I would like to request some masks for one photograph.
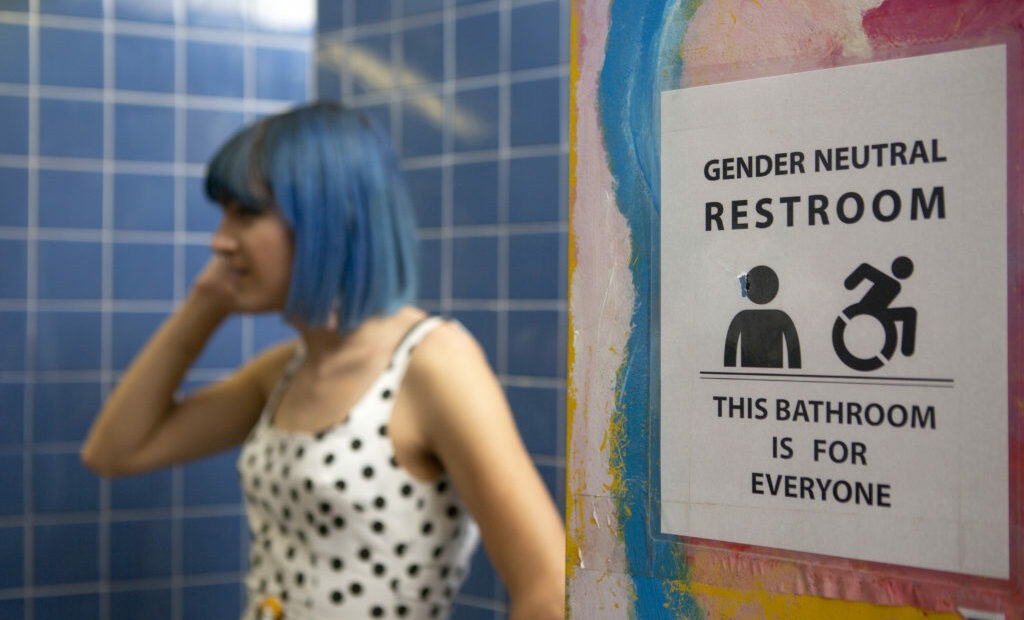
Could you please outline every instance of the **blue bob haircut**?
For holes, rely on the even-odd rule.
[[[284,316],[314,327],[324,327],[336,311],[339,331],[349,331],[371,316],[390,314],[414,299],[416,286],[415,259],[416,244],[414,215],[407,190],[389,139],[367,116],[334,103],[322,102],[303,106],[261,120],[239,131],[220,148],[208,165],[204,189],[211,200],[222,204],[237,203],[245,213],[278,212],[290,227],[294,240],[294,258]]]

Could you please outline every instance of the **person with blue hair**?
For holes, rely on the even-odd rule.
[[[84,463],[106,477],[133,475],[210,455],[240,445],[238,467],[251,534],[245,619],[446,618],[480,538],[509,592],[511,619],[564,618],[564,531],[558,514],[522,442],[504,394],[478,343],[461,325],[415,308],[415,228],[409,198],[389,138],[363,115],[333,103],[314,103],[260,120],[232,136],[209,162],[205,192],[222,207],[222,222],[210,241],[213,254],[181,304],[145,345],[105,403],[82,449]],[[228,377],[180,398],[175,395],[188,369],[226,318],[238,312],[281,312],[298,333],[296,340],[272,346]]]

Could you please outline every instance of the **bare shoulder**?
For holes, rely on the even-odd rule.
[[[429,387],[439,389],[452,384],[457,385],[466,379],[465,374],[492,374],[483,349],[471,333],[466,330],[461,324],[454,321],[444,321],[428,333],[418,345],[411,359],[407,375],[408,379],[414,384],[429,383],[419,388]]]
[[[265,397],[269,395],[280,378],[288,364],[295,356],[301,343],[296,339],[291,339],[271,346],[261,352],[238,371],[237,375],[247,381],[258,385],[260,391]]]

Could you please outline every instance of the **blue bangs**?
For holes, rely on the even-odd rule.
[[[209,199],[222,205],[234,202],[239,204],[244,212],[262,212],[272,207],[272,200],[265,185],[258,177],[252,164],[254,144],[259,141],[262,125],[256,124],[244,128],[232,136],[214,155],[207,167],[205,182],[205,192]]]
[[[370,316],[391,313],[414,300],[416,285],[415,262],[416,241],[413,209],[389,138],[365,116],[332,103],[317,103],[264,119],[243,136],[236,136],[222,149],[223,157],[215,177],[213,163],[207,181],[208,191],[219,190],[256,210],[262,210],[261,186],[290,227],[295,240],[291,281],[285,313],[288,318],[313,326],[325,326],[336,312],[341,332],[353,329]]]

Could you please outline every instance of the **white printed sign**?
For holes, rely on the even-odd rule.
[[[1009,573],[1007,338],[1006,52],[1003,45],[664,92],[661,99],[660,426],[660,517],[664,533],[1000,578]]]

